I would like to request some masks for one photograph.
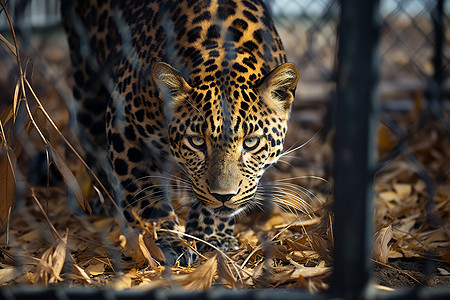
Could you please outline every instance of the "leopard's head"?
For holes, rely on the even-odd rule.
[[[217,76],[209,74],[190,84],[170,65],[158,62],[153,69],[153,76],[165,105],[171,151],[191,180],[191,187],[196,199],[205,206],[210,208],[217,215],[234,215],[254,205],[259,201],[255,197],[259,181],[266,169],[277,161],[282,152],[289,114],[299,76],[298,68],[292,63],[284,63],[265,75],[252,76],[253,81],[239,74],[221,74]]]

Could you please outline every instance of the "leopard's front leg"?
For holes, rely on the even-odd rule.
[[[195,203],[190,210],[186,223],[186,233],[194,236],[211,244],[220,250],[225,252],[234,249],[238,249],[238,243],[234,235],[235,218],[231,216],[226,217],[214,215],[211,209],[205,207],[198,203]],[[205,252],[213,250],[209,245],[198,240],[196,243],[198,252]]]
[[[138,222],[135,217],[136,216],[144,222],[157,225],[157,229],[166,229],[174,231],[179,230],[179,225],[170,198],[170,193],[167,178],[166,180],[160,172],[149,172],[145,173],[141,169],[138,176],[134,176],[136,171],[131,173],[130,176],[117,176],[119,180],[121,205],[123,215],[134,230],[139,230]],[[156,243],[163,253],[165,257],[165,265],[172,266],[177,260],[182,265],[188,265],[194,262],[197,258],[195,252],[188,247],[181,236],[171,232],[167,232],[163,230],[157,230],[157,238]],[[142,165],[131,163],[128,167],[134,170],[140,169]]]
[[[178,221],[175,215],[170,194],[170,178],[165,173],[170,171],[169,167],[168,150],[162,137],[156,134],[151,136],[147,133],[140,132],[130,123],[119,124],[113,118],[107,120],[107,148],[113,172],[112,178],[116,199],[121,199],[120,204],[124,217],[134,230],[138,230],[138,222],[135,217],[136,214],[142,221],[159,224],[160,229],[178,230]],[[196,253],[187,246],[180,235],[164,231],[157,231],[157,238],[156,243],[161,249],[165,257],[165,264],[171,267],[176,261],[185,266],[196,261]],[[114,107],[110,107],[108,113],[114,112]]]

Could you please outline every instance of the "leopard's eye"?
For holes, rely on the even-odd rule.
[[[246,139],[245,138],[243,145],[243,146],[246,151],[250,151],[254,149],[258,146],[260,142],[260,138],[258,137],[250,137]]]
[[[188,139],[189,143],[195,148],[200,149],[204,148],[205,144],[206,144],[204,139],[202,137],[198,136],[189,136]]]

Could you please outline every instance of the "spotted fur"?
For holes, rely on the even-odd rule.
[[[256,205],[255,193],[264,170],[276,162],[282,150],[290,108],[299,76],[296,66],[286,62],[285,52],[268,11],[259,0],[113,1],[79,1],[63,1],[63,13],[68,34],[75,79],[74,96],[80,105],[78,120],[92,149],[106,149],[114,175],[111,179],[124,208],[124,215],[129,222],[135,222],[132,210],[145,220],[170,219],[173,209],[167,179],[174,165],[178,165],[189,181],[192,204],[186,223],[186,232],[208,241],[224,251],[236,246],[233,231],[236,215]],[[177,246],[180,237],[161,234],[158,243],[171,264],[185,250]],[[178,222],[173,218],[166,227],[173,228]]]

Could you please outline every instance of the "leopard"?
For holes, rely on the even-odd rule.
[[[295,64],[287,62],[286,54],[268,9],[261,0],[158,0],[136,1],[112,0],[64,0],[62,4],[62,13],[69,44],[73,69],[73,97],[78,109],[76,118],[82,143],[92,161],[101,162],[126,221],[135,229],[138,219],[164,224],[156,242],[163,252],[165,264],[188,264],[195,260],[197,254],[187,250],[182,235],[169,233],[180,225],[172,201],[176,188],[186,191],[190,209],[185,222],[185,233],[207,243],[196,242],[198,252],[206,251],[211,245],[224,252],[239,246],[233,232],[237,218],[263,205],[257,194],[260,181],[265,171],[276,163],[282,153],[292,104],[299,78],[299,71]],[[177,171],[179,175],[178,187],[171,183]]]

